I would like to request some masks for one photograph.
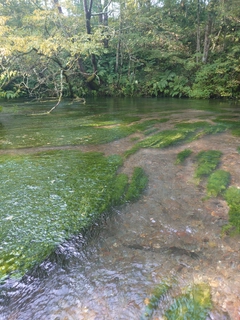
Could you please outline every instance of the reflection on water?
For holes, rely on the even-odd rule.
[[[204,283],[210,286],[214,307],[207,319],[237,319],[240,314],[239,295],[240,291],[239,262],[239,238],[221,238],[221,226],[226,220],[226,207],[222,200],[201,201],[205,195],[203,185],[197,186],[193,181],[194,158],[190,158],[185,166],[178,166],[174,164],[178,152],[184,150],[187,146],[177,146],[166,149],[142,149],[124,161],[122,172],[130,174],[135,166],[141,166],[149,176],[149,186],[139,201],[135,203],[129,203],[113,211],[111,217],[102,222],[88,238],[84,239],[79,235],[58,247],[55,252],[44,262],[20,281],[8,280],[0,288],[0,320],[45,319],[49,320],[112,319],[143,319],[150,297],[157,285],[166,280],[170,282],[172,287],[152,313],[153,319],[161,319],[174,301],[194,283]],[[18,110],[13,114],[3,114],[7,140],[12,142],[11,148],[16,145],[15,134],[23,142],[25,133],[33,136],[42,135],[46,138],[51,128],[53,137],[58,137],[60,131],[69,126],[71,133],[58,144],[55,139],[53,145],[71,144],[76,133],[71,128],[81,126],[82,117],[86,117],[87,126],[91,126],[93,116],[107,112],[114,115],[128,126],[128,122],[123,115],[127,111],[129,116],[152,118],[169,116],[171,121],[161,124],[162,128],[172,126],[171,122],[193,119],[215,117],[213,110],[217,103],[182,100],[176,106],[176,100],[143,100],[114,100],[94,102],[88,111],[85,106],[69,106],[60,108],[48,118],[29,120]],[[223,153],[235,155],[231,162],[231,170],[238,170],[240,160],[236,154],[236,147],[240,145],[239,138],[234,138],[229,134],[221,134],[221,146],[218,137],[208,137],[189,143],[187,147],[192,149],[194,154],[203,149],[220,149]],[[129,137],[118,142],[102,146],[102,151],[109,155],[125,151],[134,141]],[[198,111],[181,110],[192,106],[202,110]],[[221,104],[222,112],[229,109],[227,104]],[[26,106],[24,112],[33,111]],[[240,182],[237,174],[234,183]],[[18,146],[31,146],[27,143]],[[42,142],[36,146],[47,145]],[[108,122],[114,119],[108,117]]]

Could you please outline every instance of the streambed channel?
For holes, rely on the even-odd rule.
[[[64,195],[53,189],[46,191],[44,183],[64,188],[61,178],[66,173],[65,166],[76,166],[75,153],[100,153],[111,162],[105,164],[110,168],[116,156],[123,159],[120,165],[116,167],[117,173],[132,177],[135,167],[141,167],[149,180],[147,186],[137,199],[108,207],[87,234],[78,233],[74,220],[72,237],[69,223],[67,234],[53,236],[53,252],[17,278],[17,271],[5,275],[0,285],[0,320],[108,320],[181,319],[240,320],[240,238],[238,234],[231,235],[222,229],[229,223],[229,206],[222,195],[207,197],[207,178],[196,179],[195,174],[197,163],[196,156],[200,151],[213,150],[221,151],[221,158],[217,168],[231,173],[230,186],[240,189],[240,106],[226,102],[165,99],[99,99],[88,100],[86,106],[64,101],[51,115],[39,116],[30,114],[50,109],[51,101],[44,104],[17,102],[1,103],[3,107],[0,117],[0,155],[3,181],[1,190],[1,224],[11,223],[16,231],[16,239],[22,239],[21,228],[14,224],[14,211],[23,216],[33,214],[42,201],[54,215],[45,222],[47,231],[32,240],[44,243],[43,235],[55,234],[55,221],[57,214],[63,216],[63,222],[70,220],[76,204],[70,204],[68,197],[75,192],[73,185],[80,186],[75,172],[67,179],[77,179],[75,184],[69,183]],[[177,298],[182,296],[188,289],[202,283],[209,289],[211,300],[205,315],[196,314],[183,317],[185,311],[169,311]],[[197,129],[178,138],[182,132],[174,131],[175,139],[168,145],[163,139],[157,144],[147,145],[147,139],[160,132],[167,132],[172,137],[172,132],[181,123],[198,123]],[[26,167],[26,173],[20,172],[17,176],[10,163],[29,165],[29,156],[47,154],[48,164],[44,165],[45,157],[32,169]],[[152,298],[156,288],[160,283],[168,283],[170,288],[165,294],[151,305]],[[6,236],[0,244],[0,265],[3,271],[6,263],[1,254],[11,240]],[[191,150],[191,154],[181,163],[176,163],[177,155],[185,149]],[[29,233],[39,232],[33,218],[29,220]],[[37,185],[34,181],[37,170],[42,171],[42,182]],[[17,185],[22,191],[22,196],[10,185]],[[93,183],[85,187],[95,190],[95,181],[91,176]],[[50,164],[54,171],[59,164],[58,171],[45,172]],[[218,125],[220,129],[213,132],[208,129]],[[103,206],[96,206],[91,204],[95,211]],[[100,196],[106,201],[103,190]],[[95,179],[101,179],[100,173]],[[90,194],[91,200],[96,195]],[[68,241],[62,240],[67,235]],[[55,178],[49,174],[56,174]]]

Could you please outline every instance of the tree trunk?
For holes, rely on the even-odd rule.
[[[207,24],[206,23],[205,34],[204,43],[203,54],[202,61],[203,63],[207,63],[209,53],[210,43],[211,42],[210,37],[212,29],[212,20],[213,19],[209,18]]]
[[[88,7],[88,3],[87,0],[83,0],[84,12],[85,13],[86,29],[87,34],[91,35],[91,25],[90,21],[92,13],[92,10],[93,0],[90,0],[89,5]],[[97,71],[97,63],[96,58],[94,54],[91,54],[91,61],[93,69],[93,73],[96,73]]]
[[[200,44],[200,5],[199,1],[201,0],[197,0],[197,31],[196,48],[196,61],[198,64],[199,60],[199,55],[201,51]]]

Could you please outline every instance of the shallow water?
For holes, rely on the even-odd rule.
[[[193,180],[194,170],[194,157],[190,157],[183,167],[174,164],[177,153],[187,147],[196,152],[206,149],[216,149],[224,152],[221,166],[231,172],[233,185],[240,187],[240,156],[236,151],[240,143],[240,139],[228,132],[212,136],[208,136],[186,144],[164,149],[142,149],[124,161],[122,172],[130,174],[135,166],[143,167],[149,178],[149,185],[139,201],[121,206],[112,210],[111,217],[104,220],[85,238],[80,235],[59,246],[53,254],[37,268],[18,281],[9,278],[1,287],[0,300],[0,319],[23,319],[62,319],[140,319],[144,314],[148,299],[156,286],[167,279],[171,282],[175,279],[177,283],[160,304],[154,314],[154,319],[160,319],[175,297],[185,288],[194,283],[203,282],[210,285],[214,308],[209,314],[209,319],[240,319],[240,279],[239,250],[240,238],[221,237],[221,228],[227,221],[227,206],[223,200],[216,198],[203,201],[205,194],[204,184],[197,185]],[[161,129],[169,129],[177,122],[185,120],[213,119],[221,113],[239,117],[239,109],[225,103],[168,99],[164,100],[109,100],[91,101],[91,106],[64,105],[48,118],[38,118],[31,120],[25,115],[35,110],[31,104],[24,106],[24,110],[18,106],[13,113],[3,113],[2,124],[3,139],[2,154],[8,153],[12,155],[28,153],[32,151],[41,151],[41,146],[62,146],[68,149],[74,148],[85,151],[103,151],[105,155],[122,154],[134,144],[134,138],[141,138],[142,132],[129,135],[124,133],[119,140],[102,144],[87,146],[85,134],[82,143],[76,143],[77,128],[87,121],[88,126],[93,122],[92,116],[108,113],[110,120],[120,122],[127,121],[123,113],[140,118],[170,118],[168,122],[159,124]],[[64,128],[63,139],[57,142],[56,138]],[[41,140],[31,140],[37,135],[41,135]],[[20,143],[15,139],[19,135]],[[213,107],[218,107],[215,114]],[[106,142],[104,134],[102,142]],[[28,147],[32,149],[16,149]]]

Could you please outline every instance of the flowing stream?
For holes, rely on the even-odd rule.
[[[240,319],[240,236],[222,235],[222,227],[228,223],[228,206],[222,197],[206,197],[206,179],[196,183],[194,176],[196,161],[195,155],[202,150],[220,150],[222,154],[220,168],[231,173],[231,185],[240,188],[240,136],[234,135],[230,129],[214,134],[206,135],[162,148],[140,148],[125,159],[117,171],[131,176],[135,167],[143,168],[148,177],[148,185],[139,199],[110,207],[86,234],[77,233],[73,224],[74,235],[67,233],[68,241],[63,241],[61,235],[48,258],[26,272],[21,279],[9,276],[0,284],[0,320],[91,320],[184,319],[166,316],[166,312],[178,297],[190,287],[202,282],[210,288],[212,303],[205,318],[209,320]],[[2,220],[14,222],[14,211],[18,212],[32,226],[28,233],[40,232],[34,226],[38,223],[27,217],[27,210],[51,211],[53,220],[45,220],[51,230],[52,221],[58,216],[70,217],[75,206],[70,206],[68,200],[71,194],[75,192],[74,185],[69,182],[67,186],[62,183],[65,168],[77,165],[74,152],[101,152],[105,157],[122,156],[138,142],[157,131],[172,130],[176,124],[184,122],[208,121],[212,126],[216,121],[228,123],[234,121],[240,124],[240,107],[227,102],[166,99],[98,99],[87,101],[86,106],[66,101],[50,115],[30,115],[50,109],[51,103],[25,103],[21,101],[2,103],[3,109],[0,115],[0,156],[3,160],[2,184],[6,185],[6,179],[18,188],[11,186],[2,189]],[[172,286],[149,314],[145,312],[156,286],[166,282]],[[128,131],[131,124],[158,119],[145,128],[149,133],[138,130]],[[194,153],[182,164],[176,164],[177,154],[187,148]],[[34,167],[29,167],[28,156],[37,154],[41,159]],[[16,238],[22,237],[16,222]],[[52,154],[41,158],[41,154],[50,150]],[[204,319],[196,313],[195,318],[190,317],[186,319]],[[46,190],[49,186],[56,185],[56,189]],[[55,171],[46,171],[50,164]],[[74,172],[68,179],[77,179]],[[57,154],[59,150],[64,151],[64,156]],[[45,235],[39,233],[38,242]],[[24,165],[29,169],[18,169]],[[88,179],[84,176],[80,183]],[[26,189],[22,182],[28,183]],[[90,188],[95,191],[94,183]],[[55,228],[48,234],[54,234]],[[0,246],[4,250],[4,242]],[[64,192],[59,193],[62,187]]]

